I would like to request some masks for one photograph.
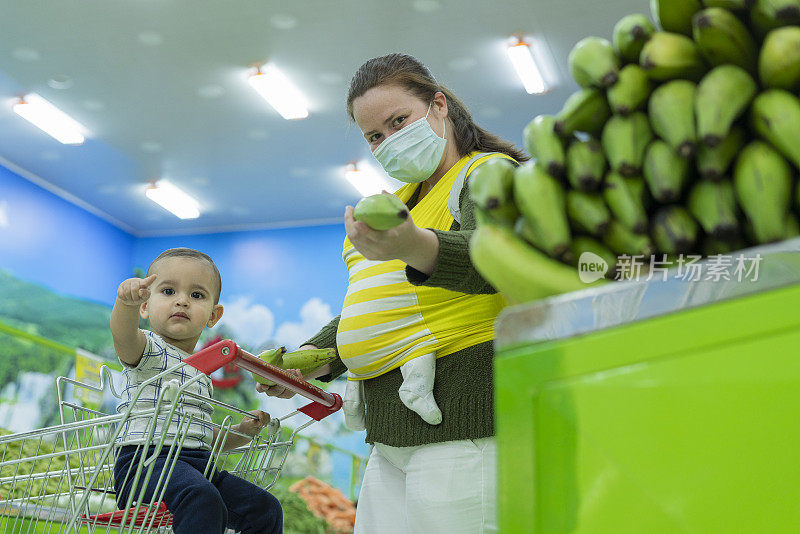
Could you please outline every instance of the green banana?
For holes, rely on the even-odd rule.
[[[708,257],[718,255],[728,255],[733,252],[740,250],[746,247],[744,242],[740,237],[732,242],[723,241],[706,235],[702,242],[701,251],[703,256]]]
[[[727,64],[736,65],[752,73],[756,72],[757,68],[758,48],[747,28],[734,14],[723,8],[712,7],[696,13],[693,19],[693,38],[702,57],[712,66]]]
[[[514,174],[514,196],[517,206],[524,217],[529,222],[540,239],[542,251],[555,258],[559,258],[568,251],[571,237],[567,219],[565,194],[561,184],[549,174],[545,170],[541,165],[531,162],[527,162],[517,168]]]
[[[582,231],[595,236],[602,236],[606,230],[611,218],[611,214],[602,197],[598,194],[590,193],[574,190],[569,190],[566,194],[566,206],[568,218],[574,227]]]
[[[651,235],[659,252],[669,254],[686,254],[691,252],[698,238],[698,225],[686,209],[677,205],[663,206],[654,214],[651,227]]]
[[[576,82],[583,87],[597,87],[604,88],[614,84],[617,80],[620,64],[612,45],[607,39],[591,36],[583,39],[574,45],[568,56],[568,63],[570,72]]]
[[[585,141],[575,139],[569,146],[566,153],[567,171],[568,180],[575,189],[586,191],[597,191],[602,181],[607,165],[602,147],[598,141],[591,138]]]
[[[697,137],[695,125],[695,105],[696,85],[692,82],[685,80],[673,80],[662,85],[653,91],[648,105],[649,117],[654,133],[663,139],[680,155],[687,158],[694,154]]]
[[[612,116],[607,122],[602,133],[601,142],[609,164],[610,168],[627,177],[639,175],[645,151],[652,138],[652,132],[646,115],[640,111],[626,116]]]
[[[780,27],[800,24],[800,0],[756,0],[750,11],[750,18],[751,24],[755,31],[758,37],[762,37],[772,30]]]
[[[609,279],[614,279],[616,275],[616,265],[618,260],[617,255],[613,252],[605,245],[592,237],[584,236],[576,236],[573,241],[571,247],[573,258],[573,265],[580,269],[580,260],[585,253],[590,253],[595,255],[602,259],[608,267],[604,276]]]
[[[777,88],[795,92],[800,88],[800,26],[789,26],[782,28],[776,29],[767,34],[761,49],[758,62],[759,75],[762,85],[766,88]]]
[[[512,230],[504,226],[490,223],[479,225],[474,231],[470,240],[470,257],[477,271],[496,289],[512,303],[521,303],[584,288],[588,286],[581,282],[575,269],[550,258],[516,236]]]
[[[643,108],[653,89],[653,83],[645,71],[637,64],[629,64],[622,68],[619,73],[619,79],[614,85],[608,88],[606,93],[607,99],[612,111],[617,114],[625,115]]]
[[[800,223],[795,215],[789,213],[787,215],[784,239],[788,239],[800,236]]]
[[[562,140],[555,131],[555,117],[551,115],[538,115],[524,128],[523,135],[527,151],[553,176],[558,177],[563,176],[565,169],[565,152]]]
[[[603,197],[615,219],[634,232],[639,233],[644,233],[647,229],[647,215],[639,199],[633,191],[629,188],[627,183],[621,175],[611,170],[606,176],[603,193]]]
[[[713,147],[709,147],[704,143],[700,143],[696,152],[696,165],[701,178],[714,181],[720,180],[727,171],[730,165],[736,157],[745,143],[745,132],[741,127],[733,126],[727,136],[725,136],[720,143]]]
[[[656,30],[650,20],[645,15],[639,14],[631,14],[625,16],[616,23],[613,29],[612,36],[612,44],[615,51],[622,60],[629,63],[638,63],[639,57],[641,50],[645,43]]]
[[[692,24],[691,26],[692,16],[703,7],[698,0],[651,0],[651,12],[654,18],[663,30],[670,32],[675,32],[687,35],[691,35]]]
[[[286,353],[283,357],[282,367],[285,369],[298,369],[305,376],[322,366],[335,361],[338,357],[336,349],[332,348],[318,348],[316,349],[304,349]]]
[[[557,134],[566,137],[577,131],[595,134],[599,133],[611,114],[610,108],[604,95],[600,90],[593,88],[585,88],[572,94],[566,101],[561,111],[556,115],[554,129]]]
[[[734,186],[738,203],[752,226],[753,233],[758,243],[767,243],[783,239],[785,232],[786,217],[791,201],[792,179],[790,166],[779,153],[763,141],[753,141],[743,149],[737,161],[734,173]]]
[[[742,69],[733,65],[723,65],[713,69],[702,79],[697,88],[695,107],[697,118],[697,130],[698,136],[708,147],[713,147],[720,143],[728,134],[734,121],[745,111],[755,95],[757,90],[756,84],[750,75]]]
[[[800,100],[787,91],[779,89],[770,89],[759,94],[753,101],[751,109],[753,127],[760,136],[768,141],[793,163],[796,167],[800,168],[800,117]]]
[[[515,165],[508,159],[499,157],[490,159],[477,167],[469,176],[468,184],[470,197],[478,208],[489,217],[506,224],[512,225],[519,214],[513,199],[513,180]]]
[[[652,255],[655,250],[648,234],[638,234],[633,232],[627,227],[616,220],[612,219],[609,224],[607,231],[603,236],[603,243],[615,253],[633,256],[638,255],[648,257]]]
[[[396,227],[408,218],[409,211],[406,205],[395,195],[386,193],[381,193],[362,198],[356,205],[353,211],[353,218],[366,224],[374,230],[387,230]]]
[[[642,177],[636,176],[631,177],[624,177],[625,181],[629,188],[634,193],[635,197],[641,201],[643,208],[647,211],[650,207],[652,200],[644,180]]]
[[[681,196],[683,188],[687,181],[689,172],[689,161],[678,154],[665,142],[661,140],[656,140],[648,147],[643,166],[643,175],[652,197],[659,203],[666,204],[677,201]]]
[[[286,347],[279,347],[265,351],[259,354],[258,357],[267,363],[283,369],[283,356],[286,352]],[[257,375],[253,372],[253,376],[256,382],[270,386],[276,385],[276,383],[270,380]]]
[[[694,42],[688,37],[674,33],[662,32],[656,32],[645,45],[642,50],[639,63],[651,79],[662,81],[677,79],[687,79],[693,81],[699,80],[707,70],[706,66]]]
[[[722,241],[732,242],[739,236],[736,201],[733,185],[728,179],[716,183],[705,180],[698,182],[689,193],[687,206],[690,212],[699,223],[708,236],[714,239]]]
[[[546,242],[542,233],[527,220],[524,216],[520,216],[516,221],[513,227],[515,234],[542,252],[546,246]],[[570,250],[564,250],[556,259],[568,264],[572,262],[572,254]]]
[[[734,11],[739,11],[748,10],[755,4],[755,0],[702,0],[703,5],[707,8],[712,7],[718,7]]]

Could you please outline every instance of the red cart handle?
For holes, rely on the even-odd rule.
[[[295,376],[276,366],[266,362],[239,347],[232,340],[223,340],[197,352],[182,360],[205,374],[210,374],[225,365],[231,363],[285,387],[313,401],[298,410],[315,419],[319,420],[339,410],[342,405],[342,398],[337,394],[327,392],[302,379]]]

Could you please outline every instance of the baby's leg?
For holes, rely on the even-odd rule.
[[[347,380],[345,394],[343,402],[343,409],[345,421],[345,426],[349,429],[355,431],[360,431],[365,429],[365,404],[363,392],[363,380]]]
[[[428,423],[434,425],[441,423],[442,419],[442,413],[434,399],[433,392],[435,369],[435,354],[427,354],[408,361],[400,367],[403,378],[403,382],[399,390],[399,394],[402,401],[408,408],[417,413]]]
[[[242,534],[281,534],[283,530],[283,515],[280,503],[272,494],[254,484],[222,470],[212,479],[227,507],[229,520],[228,527]]]

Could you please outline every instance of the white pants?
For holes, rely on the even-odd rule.
[[[395,447],[375,443],[368,460],[358,502],[354,534],[480,534],[497,532],[496,509],[496,445],[493,437],[472,440],[453,441],[412,447]]]

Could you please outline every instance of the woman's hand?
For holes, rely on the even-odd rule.
[[[257,383],[256,388],[257,391],[275,397],[288,399],[294,396],[295,392],[284,386],[276,384],[276,385],[269,386],[265,384]],[[284,371],[301,379],[304,379],[301,372],[297,369],[287,369]]]

